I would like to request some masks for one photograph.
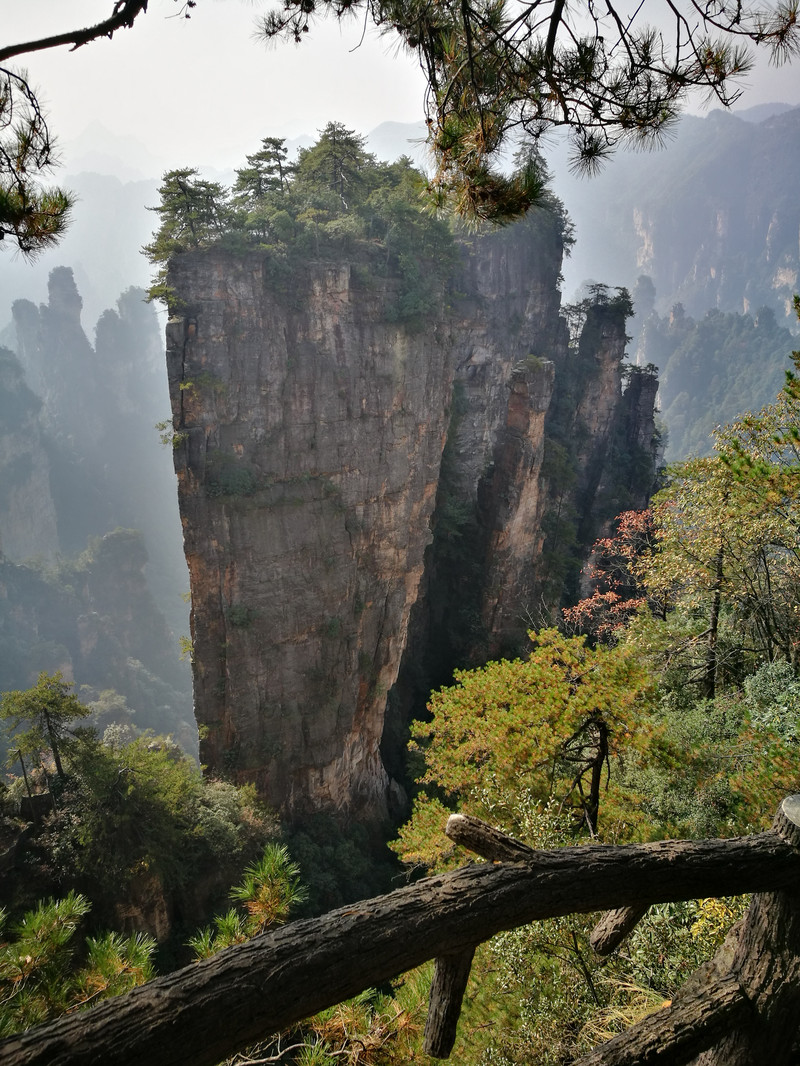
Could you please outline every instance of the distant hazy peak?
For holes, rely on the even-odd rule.
[[[758,124],[778,115],[782,114],[788,111],[796,109],[797,105],[792,105],[784,103],[775,102],[761,104],[739,110],[738,108],[731,113],[737,117],[745,121]]]

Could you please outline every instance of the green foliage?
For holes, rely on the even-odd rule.
[[[764,728],[788,740],[796,740],[800,731],[800,682],[790,664],[784,660],[765,663],[753,674],[744,680],[745,701],[753,724],[758,728]]]
[[[257,474],[235,456],[218,451],[208,454],[205,487],[208,497],[250,497],[258,491],[259,481]]]
[[[71,871],[91,878],[107,889],[126,883],[135,871],[149,868],[169,886],[186,885],[210,861],[230,870],[274,829],[252,793],[223,782],[205,781],[194,764],[167,740],[143,737],[112,751],[89,741],[71,763],[72,777],[49,833],[54,857],[66,877]]]
[[[322,131],[318,141],[310,148],[300,150],[296,169],[298,183],[314,191],[322,190],[334,193],[344,211],[348,211],[349,203],[363,195],[364,187],[368,180],[368,170],[375,168],[375,159],[365,151],[365,139],[338,122],[329,122]]]
[[[737,777],[751,775],[755,764],[765,759],[765,753],[753,745],[743,704],[735,694],[718,695],[714,700],[698,698],[698,693],[686,689],[686,673],[676,670],[673,689],[666,683],[659,714],[662,730],[660,759],[631,762],[626,771],[627,782],[642,798],[643,822],[648,835],[658,838],[700,838],[739,831],[746,832],[751,828],[754,811],[746,793],[738,787]]]
[[[713,452],[715,427],[737,418],[743,411],[756,409],[770,403],[782,385],[787,359],[793,345],[791,332],[777,323],[775,314],[763,307],[755,315],[727,313],[715,309],[707,312],[704,318],[696,320],[685,314],[671,314],[662,318],[653,313],[647,318],[640,347],[645,357],[660,367],[660,392],[662,416],[669,428],[669,444],[666,454],[668,461],[679,461],[691,455],[707,455]]]
[[[677,675],[659,702],[638,700],[625,709],[614,696],[615,679],[624,693],[629,684],[620,673],[620,664],[630,654],[641,670],[642,651],[633,639],[620,661],[612,654],[587,655],[583,643],[540,633],[544,640],[536,671],[524,663],[488,664],[432,698],[433,721],[414,730],[418,737],[427,736],[425,784],[431,794],[418,797],[410,823],[402,829],[396,846],[406,861],[436,871],[465,861],[442,831],[453,803],[540,849],[574,843],[575,820],[564,800],[558,746],[585,711],[567,706],[573,694],[560,695],[562,670],[585,707],[610,707],[620,713],[618,754],[604,787],[600,823],[607,839],[626,840],[677,835],[712,836],[760,828],[763,812],[752,793],[775,781],[775,748],[761,732],[760,746],[750,731],[744,702],[731,696],[698,702]],[[499,935],[477,952],[459,1026],[458,1059],[462,1064],[564,1064],[659,1008],[716,949],[747,901],[707,900],[654,907],[619,951],[605,960],[594,956],[587,941],[593,918],[574,916],[535,924]],[[770,817],[778,797],[773,793],[768,802]]]
[[[149,261],[162,266],[149,292],[150,299],[169,297],[163,266],[171,255],[206,245],[222,236],[226,231],[232,216],[227,193],[219,183],[200,179],[196,168],[183,168],[165,172],[159,191],[160,205],[150,209],[159,215],[160,225],[152,241],[143,247],[142,251]]]
[[[237,251],[257,247],[268,253],[276,283],[296,292],[297,279],[308,259],[352,256],[368,264],[368,277],[382,276],[400,281],[398,286],[388,284],[387,316],[393,321],[417,327],[442,302],[457,256],[448,224],[423,212],[420,196],[425,181],[406,158],[392,164],[378,163],[364,148],[363,139],[339,123],[328,123],[314,146],[300,151],[296,165],[288,164],[285,142],[276,138],[264,138],[261,150],[247,157],[247,166],[237,171],[237,179],[231,195],[216,184],[200,180],[196,171],[187,169],[168,172],[160,189],[160,229],[143,251],[160,268],[149,295],[176,303],[167,283],[166,265],[171,255],[217,242]]]
[[[283,193],[296,169],[288,160],[288,151],[284,139],[271,137],[262,139],[262,145],[259,151],[246,157],[247,167],[237,170],[234,191],[237,203],[257,205],[270,193]]]
[[[393,878],[398,874],[398,863],[382,842],[376,841],[362,824],[356,822],[344,827],[329,815],[320,814],[309,817],[286,833],[287,846],[300,867],[303,883],[307,886],[309,897],[303,912],[318,914],[353,901],[368,898],[390,890]]]
[[[186,432],[174,429],[173,420],[171,419],[162,420],[155,424],[154,428],[158,431],[160,442],[164,445],[176,449],[188,439],[188,435]]]
[[[90,909],[88,899],[71,891],[62,900],[42,902],[9,930],[9,938],[0,943],[0,1039],[70,1011],[90,1006],[96,1001],[120,994],[150,979],[154,974],[152,959],[156,944],[153,939],[140,934],[125,938],[114,932],[87,939],[84,952],[76,950],[73,937]],[[4,936],[5,915],[0,910],[0,937]]]
[[[691,3],[670,4],[673,36],[647,11],[610,4],[586,18],[586,6],[554,2],[517,7],[500,0],[467,5],[447,0],[432,6],[419,0],[395,0],[376,6],[357,0],[286,0],[263,19],[263,36],[302,42],[318,17],[362,15],[385,33],[397,34],[404,47],[416,54],[427,81],[426,101],[429,141],[436,167],[429,189],[438,204],[452,200],[467,218],[506,221],[522,214],[537,201],[541,190],[534,147],[555,127],[567,127],[574,167],[589,173],[597,169],[620,142],[636,148],[661,139],[677,118],[682,100],[697,87],[726,105],[736,99],[735,78],[748,72],[752,62],[744,46],[752,42],[770,48],[779,59],[798,53],[797,15],[793,5],[727,5],[698,11]],[[521,135],[529,156],[511,177],[500,174],[494,164]]]
[[[286,845],[268,844],[260,859],[247,867],[240,883],[231,889],[230,898],[243,906],[244,913],[231,909],[216,918],[213,927],[206,927],[188,942],[197,959],[207,958],[236,943],[241,943],[264,932],[267,928],[286,923],[291,911],[307,899],[307,890],[301,882],[299,865],[292,861]]]
[[[640,577],[653,595],[687,612],[699,612],[707,618],[705,667],[707,694],[712,694],[712,673],[726,668],[715,647],[724,629],[735,638],[728,660],[735,663],[752,651],[770,661],[778,657],[793,663],[800,632],[795,607],[800,586],[800,555],[797,550],[800,514],[797,485],[800,452],[793,436],[800,412],[797,400],[783,392],[778,401],[723,428],[715,434],[715,456],[690,460],[671,469],[669,485],[654,498],[655,550],[640,563]]]
[[[149,294],[176,307],[176,298],[166,281],[169,256],[215,243],[238,253],[254,248],[266,252],[273,284],[295,295],[308,259],[355,258],[353,278],[374,286],[376,278],[385,278],[386,318],[409,329],[421,329],[428,316],[443,307],[459,257],[449,223],[426,204],[429,185],[406,156],[391,164],[376,161],[365,149],[363,137],[333,121],[322,129],[316,144],[299,152],[296,164],[290,166],[284,140],[265,137],[260,150],[247,158],[247,166],[238,170],[232,193],[199,178],[195,170],[185,169],[168,172],[161,187],[160,228],[143,252],[160,268]],[[563,207],[546,188],[549,178],[539,155],[527,153],[518,163],[518,174],[505,185],[534,190],[539,208],[531,224],[567,246],[573,238]]]
[[[2,66],[0,70],[0,239],[9,236],[18,249],[27,257],[32,258],[56,243],[69,223],[75,197],[61,189],[42,185],[39,176],[52,170],[56,165],[57,159],[45,116],[38,99],[27,78],[27,72]]]
[[[293,862],[285,845],[269,844],[265,850],[260,860],[246,869],[241,883],[231,891],[231,898],[245,905],[248,915],[248,925],[254,936],[270,926],[284,924],[288,919],[290,910],[307,900],[307,891],[300,881],[300,869],[297,863]]]
[[[28,714],[43,692],[51,699],[55,682],[59,698],[66,702],[65,718],[51,724],[63,757],[56,807],[37,837],[37,849],[46,876],[60,886],[78,885],[94,899],[112,900],[136,875],[154,877],[169,891],[179,891],[210,864],[231,874],[277,831],[271,816],[259,803],[252,787],[237,788],[227,783],[203,779],[199,769],[170,738],[141,735],[134,738],[131,728],[119,723],[106,730],[102,744],[91,729],[82,729],[67,737],[64,731],[73,718],[89,715],[90,709],[65,692],[64,682],[46,678],[26,693],[5,694],[5,705],[18,713],[21,706]],[[120,697],[114,692],[101,693],[97,706],[117,705]],[[32,734],[36,749],[48,730],[38,726]]]
[[[236,628],[246,629],[251,627],[258,616],[258,611],[243,604],[232,604],[226,611],[226,618],[229,624]]]
[[[152,208],[160,217],[160,228],[152,243],[142,249],[151,262],[161,262],[171,254],[202,246],[225,231],[228,215],[227,194],[220,184],[200,179],[196,168],[184,168],[165,172],[158,192],[161,198],[159,206]]]
[[[85,717],[91,712],[71,692],[72,684],[63,681],[61,672],[51,675],[41,673],[35,686],[29,690],[5,692],[0,700],[0,719],[6,722],[13,735],[13,745],[24,755],[31,755],[38,758],[43,751],[49,751],[52,755],[59,777],[64,781],[65,777],[61,756],[74,740],[74,735],[70,727],[77,720]],[[17,756],[15,750],[11,755],[15,760]],[[22,725],[27,725],[26,729],[19,731]]]
[[[650,677],[627,648],[588,647],[582,638],[564,638],[553,629],[530,635],[536,643],[527,660],[493,662],[478,671],[455,671],[456,684],[433,694],[429,707],[432,720],[414,725],[411,735],[424,751],[425,771],[420,782],[449,802],[480,816],[491,816],[514,828],[519,797],[531,797],[542,803],[554,794],[565,809],[572,809],[576,823],[596,834],[599,824],[600,778],[607,765],[614,770],[603,792],[605,832],[612,837],[637,820],[637,798],[626,790],[620,778],[619,767],[627,752],[647,747],[654,736],[646,699]],[[423,793],[417,800],[411,824],[401,830],[399,850],[405,858],[412,852],[417,860],[427,861],[424,840],[430,821],[430,805],[439,808],[438,800]],[[420,818],[425,825],[422,834],[418,832]]]

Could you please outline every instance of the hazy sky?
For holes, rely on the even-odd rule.
[[[146,173],[155,174],[170,166],[204,164],[226,167],[240,164],[245,153],[255,151],[262,136],[312,134],[332,118],[365,133],[383,121],[415,122],[422,118],[424,83],[414,57],[399,55],[396,40],[367,34],[361,46],[362,22],[350,20],[341,28],[331,21],[322,22],[299,47],[284,43],[268,48],[253,38],[257,13],[272,6],[269,0],[199,0],[189,20],[177,16],[183,0],[150,0],[149,9],[130,30],[119,31],[111,41],[102,39],[71,53],[63,48],[22,58],[47,104],[52,126],[63,146],[67,167],[72,143],[93,122],[143,142],[151,158],[143,161]],[[112,0],[0,0],[2,39],[9,43],[94,23],[111,13]],[[800,67],[767,70],[764,63],[740,107],[776,100],[800,104]]]
[[[63,145],[69,166],[69,145],[93,121],[143,142],[162,168],[203,162],[222,167],[241,164],[244,153],[256,151],[262,136],[312,134],[332,118],[364,132],[387,120],[411,122],[422,118],[424,83],[415,59],[400,54],[394,41],[369,35],[361,46],[362,22],[349,21],[341,28],[328,20],[299,47],[287,43],[269,47],[253,38],[259,5],[241,0],[199,0],[189,20],[176,16],[181,0],[150,0],[148,11],[131,28],[72,52],[62,48],[21,58],[46,102],[51,124]],[[0,0],[2,36],[6,43],[98,22],[111,11],[112,0]]]
[[[415,58],[401,53],[395,39],[368,33],[361,44],[363,23],[323,21],[299,47],[284,43],[268,48],[253,37],[258,13],[280,0],[199,0],[190,20],[177,17],[183,0],[149,0],[149,11],[130,28],[74,51],[56,49],[21,57],[48,110],[51,126],[59,141],[64,169],[53,177],[78,190],[68,176],[87,169],[113,175],[123,180],[159,177],[167,169],[182,166],[212,167],[229,173],[268,136],[313,135],[330,120],[341,121],[365,135],[383,122],[418,123],[423,119],[424,82]],[[155,220],[144,208],[153,204],[154,192],[141,190],[141,204],[118,220],[111,199],[99,224],[97,200],[89,189],[80,192],[72,226],[63,242],[32,264],[0,248],[0,329],[5,324],[13,298],[46,299],[46,276],[53,265],[73,266],[84,300],[84,321],[90,330],[98,314],[129,284],[146,285],[151,270],[138,250],[151,234]],[[112,12],[113,0],[0,0],[2,42],[13,43],[96,23]],[[778,101],[800,105],[800,63],[776,72],[763,67],[739,106]],[[665,0],[649,0],[647,14],[663,11]],[[398,151],[408,150],[403,132]]]

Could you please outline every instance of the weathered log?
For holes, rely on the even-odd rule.
[[[456,843],[489,861],[508,862],[528,861],[538,854],[536,850],[504,833],[479,819],[463,814],[453,814],[448,819],[445,829],[446,835]]]
[[[590,946],[597,955],[604,956],[609,954],[624,940],[647,913],[650,905],[641,905],[634,907],[618,908],[607,912],[595,926],[590,935],[589,940]]]
[[[800,881],[778,892],[760,892],[754,896],[742,925],[730,968],[753,1007],[756,1017],[754,1024],[732,1026],[718,1043],[694,1060],[697,1066],[751,1066],[764,1062],[771,1066],[796,1065],[800,1057]],[[792,796],[784,800],[777,814],[773,828],[776,834],[794,847],[800,846],[800,797]]]
[[[517,862],[535,858],[537,853],[534,849],[476,818],[462,814],[454,814],[449,818],[444,832],[456,843],[490,861]],[[619,908],[607,912],[595,927],[590,936],[590,945],[597,954],[603,956],[611,953],[629,934],[649,909],[649,904],[630,908]]]
[[[677,997],[674,1003],[655,1012],[630,1029],[618,1035],[575,1062],[573,1066],[684,1066],[699,1053],[709,1047],[740,1019],[749,1015],[748,1001],[735,977],[728,975],[719,977],[707,986],[684,997]]]
[[[429,1007],[424,1036],[424,1052],[434,1058],[447,1058],[452,1050],[457,1034],[457,1025],[474,955],[474,945],[459,953],[437,958],[429,1000]]]
[[[537,853],[534,849],[476,818],[462,814],[454,814],[449,818],[444,832],[455,842],[489,861],[514,862],[535,858]],[[607,912],[596,925],[590,936],[590,944],[596,954],[603,956],[611,953],[630,933],[649,910],[649,905],[641,905],[636,907],[615,909]]]
[[[437,958],[429,1001],[429,1007],[424,1038],[424,1051],[433,1058],[447,1058],[454,1047],[463,998],[469,977],[474,950],[473,945],[463,953]],[[450,815],[444,831],[455,842],[489,861],[517,862],[529,859],[536,854],[535,850],[482,821],[464,814]]]
[[[237,1050],[433,958],[447,955],[533,920],[642,904],[787,888],[800,878],[800,854],[771,831],[744,838],[620,846],[593,845],[540,852],[524,862],[495,865],[475,864],[317,918],[298,921],[151,982],[119,998],[8,1039],[0,1045],[0,1061],[9,1066],[211,1066]]]
[[[693,974],[667,1011],[659,1011],[578,1061],[574,1066],[624,1066],[651,1063],[667,1066],[755,1066],[765,1062],[773,1066],[794,1066],[800,1059],[797,1019],[800,1014],[800,890],[755,894],[744,920],[736,925],[713,959]],[[800,796],[783,800],[772,830],[791,847],[800,847]]]

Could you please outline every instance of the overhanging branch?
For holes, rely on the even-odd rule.
[[[5,47],[0,49],[0,62],[21,55],[67,45],[71,45],[73,50],[101,37],[111,38],[118,29],[131,28],[138,16],[147,10],[148,0],[116,0],[111,16],[94,26],[69,32]]]

